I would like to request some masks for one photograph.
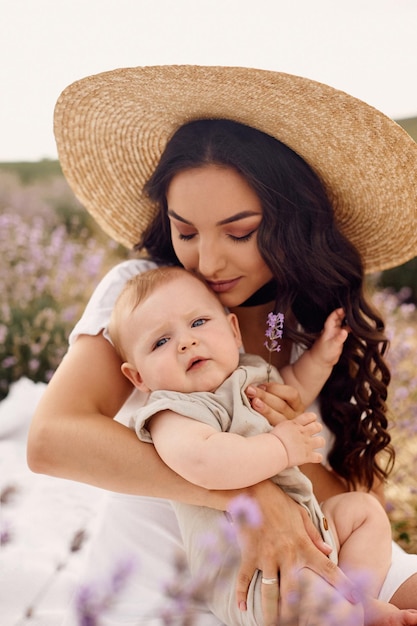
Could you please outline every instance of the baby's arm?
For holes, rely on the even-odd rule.
[[[165,409],[154,416],[148,425],[157,452],[169,467],[189,481],[208,489],[235,489],[247,487],[273,476],[288,467],[308,463],[320,463],[323,456],[315,450],[324,446],[324,438],[314,436],[322,429],[313,413],[305,413],[290,421],[286,421],[274,427],[271,432],[247,437],[228,432],[220,432],[208,425]]]
[[[330,375],[333,367],[338,361],[342,352],[343,345],[348,335],[348,330],[342,326],[345,315],[343,309],[339,308],[331,313],[325,323],[322,333],[309,350],[305,351],[294,364],[283,367],[280,372],[285,383],[294,387],[298,390],[305,406],[309,406],[319,394]]]

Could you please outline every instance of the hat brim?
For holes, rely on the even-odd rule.
[[[338,225],[361,253],[366,271],[371,272],[399,265],[417,255],[417,144],[398,124],[369,105],[341,91],[309,79],[283,73],[239,67],[203,66],[154,66],[118,69],[85,78],[67,87],[61,95],[55,108],[54,127],[59,157],[64,174],[77,197],[109,236],[129,248],[134,246],[157,210],[142,193],[143,187],[153,171],[170,137],[180,125],[195,119],[227,118],[252,126],[282,141],[305,159],[321,178],[333,205]]]

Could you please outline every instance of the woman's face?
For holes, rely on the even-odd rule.
[[[218,295],[224,306],[233,307],[241,304],[272,278],[272,273],[259,253],[257,242],[257,232],[262,219],[262,208],[259,198],[243,177],[232,168],[210,165],[183,171],[176,175],[170,183],[167,194],[168,216],[170,220],[172,241],[175,252],[179,260],[185,268],[201,276]]]

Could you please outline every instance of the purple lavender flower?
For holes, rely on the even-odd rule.
[[[267,369],[267,379],[269,383],[272,367],[272,353],[281,351],[281,346],[279,342],[283,337],[284,319],[284,314],[279,312],[275,314],[270,312],[267,318],[267,329],[265,333],[267,340],[264,344],[269,353],[269,359]]]
[[[246,494],[242,494],[232,499],[229,505],[228,510],[234,522],[240,527],[246,527],[250,526],[255,528],[260,526],[262,522],[262,514],[255,500]]]
[[[97,581],[93,583],[83,585],[78,589],[76,597],[76,607],[78,626],[99,626],[101,619],[106,612],[110,610],[117,597],[128,583],[130,577],[134,569],[134,565],[133,560],[129,559],[120,562],[110,576],[109,581]]]
[[[0,526],[0,546],[4,546],[12,542],[12,533],[11,528],[8,522],[1,521]]]

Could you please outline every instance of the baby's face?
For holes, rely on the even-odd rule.
[[[127,334],[132,338],[129,353],[138,376],[137,386],[144,391],[163,389],[187,393],[195,391],[214,391],[234,370],[238,364],[241,340],[236,317],[232,315],[226,315],[222,306],[203,284],[191,275],[185,275],[157,288],[144,302],[140,304],[128,320]]]

